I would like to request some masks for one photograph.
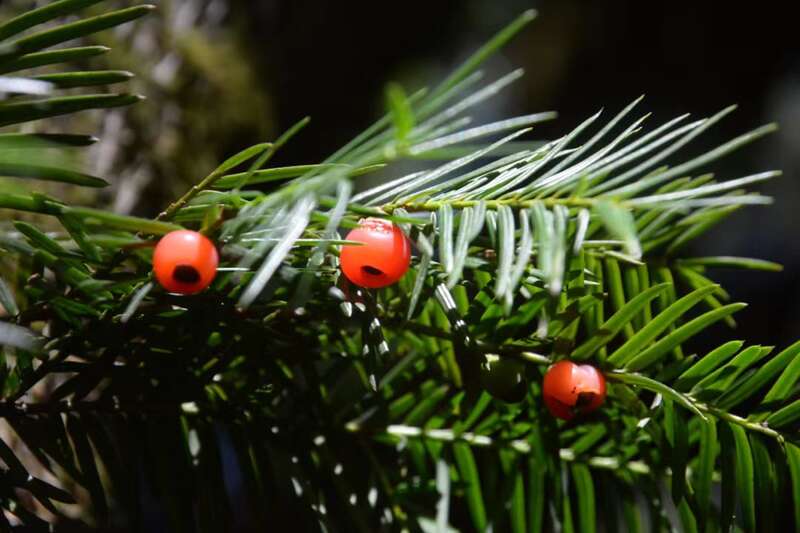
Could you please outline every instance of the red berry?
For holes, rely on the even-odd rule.
[[[552,366],[545,375],[543,385],[543,399],[551,413],[556,417],[568,420],[577,414],[590,412],[595,410],[603,404],[606,394],[605,378],[599,370],[590,365],[579,365],[569,361],[560,361]]]
[[[178,230],[165,235],[156,246],[153,257],[153,267],[155,275],[160,284],[169,292],[183,294],[192,294],[201,291],[210,285],[216,274],[218,263],[218,254],[214,245],[208,238],[197,232],[186,230]]]
[[[341,248],[340,262],[343,273],[354,284],[367,288],[376,288],[388,286],[400,280],[409,268],[411,254],[410,243],[399,227],[390,222],[380,219],[370,218],[361,221],[359,227],[352,230],[345,239],[365,243],[361,245],[346,245]]]

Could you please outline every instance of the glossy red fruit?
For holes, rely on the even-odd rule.
[[[606,394],[606,387],[605,378],[599,370],[590,365],[579,365],[569,361],[560,361],[552,366],[545,375],[543,385],[543,399],[548,408],[553,415],[568,421],[576,415],[593,411],[600,407],[604,402]]]
[[[216,274],[218,263],[218,254],[214,245],[208,238],[197,232],[186,230],[178,230],[165,235],[156,246],[153,257],[153,268],[157,281],[169,292],[183,294],[193,294],[203,290],[210,285]]]
[[[359,227],[353,230],[346,236],[347,240],[362,242],[364,245],[346,245],[341,248],[340,261],[343,274],[354,284],[367,288],[378,288],[388,286],[400,280],[409,268],[411,253],[410,241],[394,223],[380,219],[370,218],[361,221]]]

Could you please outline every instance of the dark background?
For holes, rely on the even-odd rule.
[[[779,261],[787,268],[781,273],[719,271],[713,275],[729,289],[734,299],[752,304],[736,316],[740,328],[732,335],[758,344],[784,346],[800,337],[797,297],[800,293],[800,246],[797,241],[800,159],[796,147],[800,141],[800,50],[796,15],[783,3],[737,3],[546,0],[351,2],[325,0],[259,1],[241,3],[248,12],[247,40],[264,52],[256,59],[272,97],[277,128],[284,129],[306,114],[313,122],[279,157],[284,163],[321,159],[351,138],[382,112],[384,82],[397,79],[410,91],[440,79],[463,58],[526,8],[537,8],[540,16],[488,66],[490,79],[521,65],[527,75],[482,111],[481,119],[494,120],[505,116],[557,109],[560,119],[535,131],[544,139],[562,134],[602,107],[609,117],[640,94],[647,94],[639,112],[651,112],[654,126],[687,111],[699,119],[735,102],[740,109],[674,157],[686,159],[759,125],[779,121],[780,131],[713,165],[719,179],[730,179],[773,168],[784,170],[783,177],[759,187],[776,198],[776,206],[745,208],[695,244],[690,253],[704,255],[743,255]],[[719,331],[720,337],[730,338],[731,332]]]

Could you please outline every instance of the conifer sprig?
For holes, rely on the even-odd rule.
[[[0,283],[3,417],[0,522],[39,526],[76,516],[100,526],[122,515],[135,525],[143,513],[138,486],[144,478],[174,530],[224,530],[233,522],[224,457],[235,456],[247,507],[258,524],[290,523],[300,529],[466,531],[620,530],[641,531],[645,517],[654,528],[723,529],[734,522],[746,530],[774,530],[778,516],[800,516],[800,451],[798,447],[800,342],[782,350],[732,340],[706,353],[694,353],[691,340],[744,307],[710,278],[714,267],[779,270],[771,261],[733,257],[686,257],[684,246],[743,206],[771,201],[748,188],[779,174],[773,170],[714,181],[712,163],[776,129],[765,125],[704,153],[687,156],[692,141],[734,109],[688,123],[685,115],[647,129],[647,115],[631,119],[640,97],[602,125],[599,112],[560,138],[543,143],[525,140],[530,129],[556,115],[545,111],[477,125],[469,112],[522,76],[519,70],[485,83],[479,66],[535,16],[527,11],[434,88],[408,94],[396,83],[387,87],[387,114],[324,162],[267,168],[272,155],[307,124],[305,118],[279,138],[236,153],[153,219],[122,216],[29,192],[0,191],[0,208],[54,217],[61,229],[18,221],[0,228]],[[8,125],[84,110],[132,103],[139,99],[125,94],[57,96],[61,88],[122,83],[128,74],[117,70],[35,74],[26,70],[105,53],[101,46],[49,47],[133,20],[151,10],[149,6],[126,8],[39,30],[38,26],[101,1],[59,0],[0,24],[0,72],[47,85],[46,95],[10,95],[0,103],[0,123]],[[359,290],[338,276],[339,231],[368,216],[391,219],[409,235],[417,249],[410,273],[399,284],[376,291]],[[222,257],[218,278],[206,292],[188,298],[167,294],[150,281],[152,237],[183,227],[197,228],[218,241]],[[567,358],[602,368],[609,383],[608,401],[600,411],[564,424],[542,408],[541,377],[549,364]],[[18,177],[100,188],[105,181],[36,158],[55,147],[82,147],[96,140],[83,135],[0,133],[0,171]],[[490,395],[485,372],[487,361],[522,363],[525,399],[511,404]],[[404,158],[418,165],[413,173],[397,177],[393,163]],[[91,507],[76,505],[71,482],[88,491]],[[367,188],[362,180],[378,172],[388,180]],[[22,501],[17,489],[28,491],[38,503]],[[711,496],[718,482],[719,506]],[[669,498],[679,512],[667,513]]]

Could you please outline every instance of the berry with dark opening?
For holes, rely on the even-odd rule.
[[[527,394],[528,384],[525,373],[525,365],[521,361],[507,357],[502,357],[492,354],[486,354],[485,362],[481,364],[480,382],[483,388],[496,398],[509,403],[516,403],[522,401]]]
[[[354,284],[367,288],[378,288],[388,286],[400,280],[409,268],[411,255],[410,241],[395,224],[381,219],[369,218],[361,221],[359,227],[353,230],[346,236],[347,240],[364,243],[360,245],[346,245],[341,248],[340,261],[342,272]]]
[[[590,365],[579,365],[569,361],[560,361],[552,366],[545,375],[543,385],[543,399],[551,413],[556,417],[568,420],[579,414],[587,413],[595,410],[603,404],[606,394],[606,385],[604,376],[598,369]]]
[[[183,294],[193,294],[203,290],[210,285],[216,274],[218,263],[218,254],[214,245],[208,238],[197,232],[186,230],[177,230],[166,235],[158,242],[153,255],[153,268],[157,281],[169,292]]]

